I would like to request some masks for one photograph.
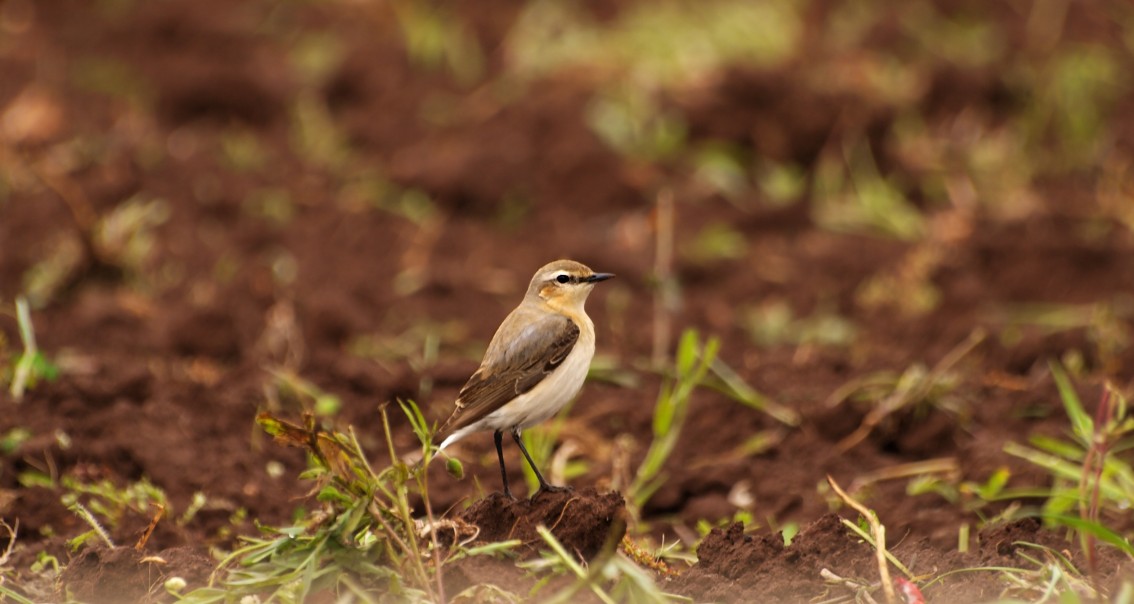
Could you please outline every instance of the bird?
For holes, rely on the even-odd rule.
[[[478,368],[459,391],[453,412],[441,426],[435,438],[440,451],[471,434],[492,430],[499,461],[504,495],[512,499],[502,448],[503,433],[509,432],[539,480],[539,492],[566,490],[546,482],[521,439],[522,430],[549,419],[575,397],[583,385],[595,350],[595,326],[584,310],[585,301],[597,283],[615,277],[610,273],[599,273],[576,261],[562,259],[548,263],[535,272],[522,301],[504,320],[495,333]]]

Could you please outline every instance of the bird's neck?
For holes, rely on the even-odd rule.
[[[546,310],[566,316],[581,325],[590,324],[590,320],[585,311],[583,301],[578,301],[559,298],[551,298],[547,299],[539,299],[537,303]]]

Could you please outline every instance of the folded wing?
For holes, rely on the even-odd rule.
[[[454,432],[476,423],[514,398],[532,389],[563,363],[579,339],[580,329],[571,319],[559,314],[546,314],[533,320],[533,316],[518,310],[505,321],[490,345],[485,360],[460,391],[456,403],[456,409],[437,434],[437,441],[441,442]],[[501,335],[516,332],[508,327],[519,324],[527,324],[517,335],[506,339]]]

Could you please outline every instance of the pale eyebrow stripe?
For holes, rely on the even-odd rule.
[[[559,271],[549,277],[548,281],[552,282],[556,282],[560,276],[567,276],[570,283],[578,283],[582,282],[583,277],[576,276],[569,273],[565,271]]]

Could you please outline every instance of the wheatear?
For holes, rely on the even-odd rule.
[[[596,349],[593,323],[584,311],[584,303],[596,283],[611,278],[612,274],[595,272],[583,264],[569,260],[558,260],[544,266],[536,272],[520,305],[510,313],[497,330],[478,369],[459,392],[454,411],[437,434],[441,450],[474,432],[492,430],[499,460],[505,495],[512,498],[502,452],[502,434],[508,430],[539,480],[540,491],[557,490],[544,479],[522,442],[521,430],[552,417],[580,391]]]

